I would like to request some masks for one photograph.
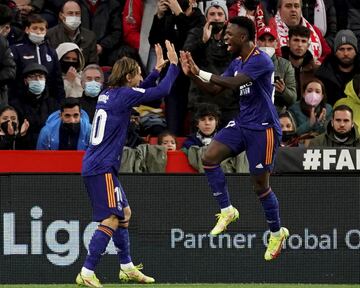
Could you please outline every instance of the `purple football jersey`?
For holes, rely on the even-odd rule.
[[[233,60],[227,70],[222,75],[224,76],[235,77],[239,72],[246,75],[253,80],[239,87],[240,105],[240,112],[235,119],[235,123],[241,127],[254,130],[265,130],[270,127],[273,127],[277,133],[281,135],[281,129],[277,112],[273,103],[274,91],[273,81],[274,73],[274,66],[272,60],[262,51],[257,48],[255,48],[247,59],[244,60],[239,57]]]
[[[156,87],[150,87],[155,85],[155,81],[159,75],[158,72],[152,72],[139,88],[133,88],[125,86],[117,88],[103,90],[99,96],[93,121],[89,147],[86,151],[83,159],[82,176],[88,176],[102,174],[109,172],[118,173],[121,161],[122,150],[126,141],[127,132],[131,114],[132,107],[137,106],[141,103],[163,98],[168,95],[175,80],[179,72],[179,68],[175,65],[171,64],[165,76]]]

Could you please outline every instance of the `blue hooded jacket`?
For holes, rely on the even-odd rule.
[[[41,130],[38,139],[36,149],[39,150],[59,150],[59,136],[60,126],[62,122],[60,115],[60,110],[57,110],[50,115],[47,120],[44,127]],[[89,144],[89,140],[91,131],[91,125],[89,121],[89,118],[86,112],[81,108],[80,127],[80,131],[79,138],[77,146],[77,150],[86,150]]]

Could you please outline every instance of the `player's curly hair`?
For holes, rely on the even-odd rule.
[[[255,29],[255,25],[253,21],[247,17],[243,16],[235,16],[237,17],[230,18],[229,22],[232,24],[238,25],[239,27],[244,28],[247,32],[248,40],[251,41],[255,41],[255,33],[256,35]]]
[[[126,57],[122,57],[122,58],[116,61],[113,67],[111,75],[109,76],[108,85],[108,86],[113,87],[120,87],[125,85],[127,81],[126,77],[128,73],[132,77],[134,77],[138,72],[139,74],[139,66],[136,60]]]

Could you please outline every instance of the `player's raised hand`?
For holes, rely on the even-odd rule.
[[[169,61],[170,60],[164,60],[163,55],[163,51],[161,45],[157,43],[156,45],[155,43],[156,60],[155,70],[156,69],[159,73],[162,70]]]
[[[198,75],[199,75],[200,70],[199,68],[194,61],[192,57],[190,52],[186,52],[186,58],[192,74],[197,76]]]
[[[169,60],[171,64],[173,64],[177,65],[179,60],[178,61],[178,56],[175,49],[174,44],[173,45],[170,41],[166,40],[165,43],[167,50],[167,54],[168,60]]]
[[[190,76],[195,76],[191,73],[191,69],[186,56],[186,52],[184,51],[180,51],[180,61],[182,69],[185,75]]]

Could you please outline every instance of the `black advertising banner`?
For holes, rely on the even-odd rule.
[[[279,149],[276,160],[274,172],[279,174],[307,172],[339,173],[345,171],[349,173],[360,173],[360,149],[352,148],[325,148],[319,149],[315,148],[311,149],[307,149],[302,147],[283,147]]]
[[[130,231],[132,256],[134,264],[143,263],[145,272],[161,283],[174,283],[219,282],[226,283],[249,282],[310,283],[360,283],[360,179],[354,175],[330,176],[321,175],[272,176],[271,184],[280,201],[282,224],[290,230],[291,235],[284,247],[282,255],[274,261],[267,262],[263,259],[268,233],[262,210],[254,193],[248,176],[228,175],[228,183],[233,204],[241,212],[239,221],[230,225],[227,233],[213,238],[207,234],[215,223],[214,214],[218,212],[217,205],[210,192],[204,175],[120,175],[120,179],[126,192],[133,214]],[[88,244],[97,223],[91,223],[91,209],[80,175],[50,175],[0,175],[0,283],[73,283],[84,261]],[[119,266],[114,246],[111,242],[96,272],[104,284],[117,282]]]

